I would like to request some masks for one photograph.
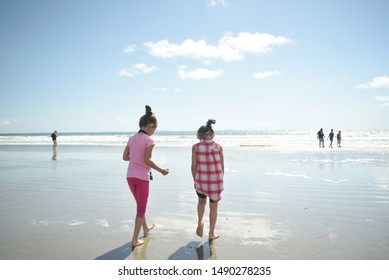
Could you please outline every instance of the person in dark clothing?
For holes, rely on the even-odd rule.
[[[57,139],[56,141],[58,134],[59,133],[55,130],[51,135],[51,136],[53,143],[53,154],[52,159],[55,160],[56,160],[57,156]]]
[[[330,143],[329,148],[334,148],[332,146],[334,135],[333,129],[331,129],[331,131],[327,139],[329,138],[330,139]]]
[[[324,133],[322,128],[318,131],[317,136],[318,140],[319,138],[319,148],[322,147],[324,148]]]
[[[58,134],[58,133],[59,132],[55,131],[51,134],[51,136],[53,143],[53,149],[55,149],[57,145],[57,141],[56,141]]]

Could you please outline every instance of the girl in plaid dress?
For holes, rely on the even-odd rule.
[[[223,190],[224,162],[223,150],[221,146],[213,140],[214,136],[214,132],[211,125],[217,122],[214,120],[208,120],[206,126],[200,127],[197,133],[197,136],[200,141],[192,147],[192,162],[191,169],[196,191],[198,198],[198,204],[197,208],[198,216],[198,226],[196,232],[198,236],[202,237],[203,235],[204,222],[203,218],[208,196],[210,201],[210,212],[209,217],[210,221],[209,238],[211,240],[218,238],[220,236],[214,232],[217,219],[218,203],[221,198],[221,193]]]

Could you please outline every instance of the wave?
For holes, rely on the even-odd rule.
[[[215,138],[222,146],[235,147],[239,147],[243,149],[274,149],[288,151],[288,150],[299,151],[312,149],[313,150],[318,150],[318,142],[315,131],[303,131],[299,130],[287,131],[233,131],[228,130],[224,131],[216,132]],[[338,148],[334,139],[333,150],[342,150],[346,149],[363,150],[368,150],[372,149],[384,151],[389,151],[389,130],[351,130],[342,132],[342,148]],[[77,145],[100,146],[122,146],[126,145],[129,136],[135,132],[98,132],[96,133],[60,133],[57,140],[59,145]],[[192,131],[158,131],[153,137],[158,146],[189,147],[198,141],[196,138],[196,133]],[[0,134],[0,145],[53,145],[49,133],[36,133],[34,134]],[[325,139],[325,144],[326,148],[321,150],[328,150],[329,141]]]

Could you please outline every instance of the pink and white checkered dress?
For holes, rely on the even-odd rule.
[[[221,158],[221,150],[220,145],[212,140],[201,140],[200,142],[194,145],[196,154],[197,164],[197,170],[195,176],[195,188],[198,192],[208,196],[208,197],[214,201],[219,201],[221,198],[221,193],[223,190],[223,174]]]

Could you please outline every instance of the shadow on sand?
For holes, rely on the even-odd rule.
[[[147,259],[147,248],[150,242],[150,241],[154,239],[151,237],[147,237],[143,239],[145,243],[141,246],[133,248],[131,242],[129,242],[100,256],[99,256],[94,260],[124,260],[126,259],[132,254],[133,259],[138,260],[143,260]]]
[[[217,256],[214,247],[214,241],[209,241],[203,244],[198,241],[192,241],[186,245],[179,248],[178,250],[168,257],[168,260],[217,260]],[[148,245],[154,239],[151,237],[144,238],[145,243],[143,245],[133,248],[132,249],[131,241],[102,255],[97,257],[95,260],[123,260],[128,259],[131,255],[133,260],[144,260],[149,259],[147,255]]]
[[[206,260],[210,259],[213,260],[217,260],[217,256],[214,247],[214,242],[216,241],[209,240],[209,241],[203,244],[202,243],[197,241],[193,241],[182,247],[181,247],[175,252],[170,256],[169,255],[168,260]]]

